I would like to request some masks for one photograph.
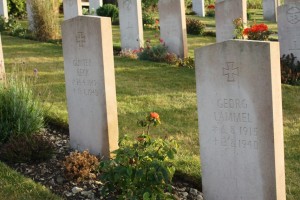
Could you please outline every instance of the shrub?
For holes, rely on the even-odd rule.
[[[160,39],[160,44],[153,46],[151,46],[151,41],[149,40],[146,41],[146,47],[141,49],[139,53],[137,54],[139,59],[142,60],[146,60],[158,62],[165,61],[165,58],[168,52],[167,51],[167,47],[163,41],[164,40]]]
[[[101,7],[99,7],[96,11],[97,15],[100,16],[111,17],[112,22],[114,22],[118,20],[119,11],[117,7],[115,5],[111,4],[106,4]]]
[[[188,18],[186,20],[187,33],[189,34],[196,35],[203,35],[205,27],[205,23],[204,25],[200,20]]]
[[[211,4],[207,6],[206,12],[206,16],[209,17],[215,17],[215,5]]]
[[[65,176],[69,179],[75,180],[78,182],[82,181],[86,179],[92,179],[96,178],[95,171],[99,164],[99,162],[98,158],[92,155],[87,151],[83,151],[82,153],[75,151],[76,152],[71,152],[69,156],[67,156],[64,162],[65,172]]]
[[[296,57],[292,54],[288,54],[290,55],[283,55],[281,58],[281,79],[282,83],[286,84],[295,85],[300,85],[300,61],[296,60]]]
[[[9,15],[20,18],[21,17],[23,17],[26,13],[26,0],[8,0],[7,3]]]
[[[242,18],[238,18],[234,20],[233,19],[233,23],[235,27],[234,31],[234,35],[235,35],[234,39],[242,39],[244,38],[243,35],[244,26]]]
[[[8,78],[6,85],[0,83],[0,142],[5,142],[13,135],[24,135],[28,136],[40,130],[44,125],[44,116],[45,110],[42,105],[38,97],[34,95],[31,89],[27,85],[24,81],[16,81],[18,77],[14,78]]]
[[[137,59],[137,52],[139,52],[139,50],[123,49],[125,50],[121,50],[119,54],[121,58],[122,57],[126,57],[132,59]]]
[[[147,119],[138,121],[138,124],[147,129],[146,133],[142,133],[133,141],[129,140],[126,136],[119,141],[119,149],[113,152],[116,155],[114,159],[106,161],[101,161],[100,166],[101,180],[104,184],[101,190],[102,195],[105,197],[112,193],[115,193],[117,199],[142,199],[146,200],[155,199],[166,199],[171,198],[170,194],[165,193],[166,190],[170,191],[172,178],[176,169],[171,162],[175,155],[177,150],[177,145],[175,141],[167,138],[161,139],[152,139],[149,133],[150,126],[157,126],[160,122],[159,115],[156,113],[151,113],[145,118]]]
[[[58,7],[59,5],[57,0],[56,1],[42,0],[31,0],[31,6],[33,21],[33,25],[32,23],[33,30],[32,30],[36,39],[40,41],[46,41],[56,39],[58,38],[59,30],[59,18]]]
[[[243,34],[245,37],[246,35],[249,40],[268,40],[270,33],[270,31],[268,31],[268,26],[264,24],[253,24],[250,28],[246,28],[243,30]]]
[[[11,137],[7,143],[3,145],[3,146],[0,150],[0,158],[5,161],[14,162],[12,163],[34,162],[38,162],[46,160],[51,158],[54,152],[54,147],[53,143],[46,138],[41,135],[34,134],[36,135],[28,135],[30,136],[23,135],[19,136],[15,135]]]
[[[191,68],[191,69],[195,68],[195,66],[194,59],[190,57],[188,57],[183,59],[179,58],[176,62],[176,66],[184,68]]]
[[[153,15],[145,12],[143,12],[143,16],[142,17],[143,21],[143,25],[148,24],[153,25],[155,23],[155,19],[154,19]]]

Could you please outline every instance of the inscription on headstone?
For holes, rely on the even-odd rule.
[[[69,120],[70,134],[70,139],[71,147],[76,149],[83,150],[87,149],[94,154],[98,154],[109,157],[111,151],[118,147],[118,128],[115,81],[112,40],[112,35],[111,22],[110,18],[91,16],[80,16],[63,22],[62,28],[65,75]]]
[[[169,52],[174,53],[182,58],[187,56],[188,51],[187,48],[187,41],[186,24],[185,11],[184,0],[159,0],[158,7],[159,7],[160,27],[160,36],[164,41],[167,47]]]
[[[293,53],[297,58],[300,62],[300,2],[295,3],[287,4],[278,7],[278,36],[280,44],[280,52],[281,56],[285,54],[286,55]]]
[[[202,172],[202,186],[205,199],[226,200],[285,200],[285,180],[282,114],[281,91],[279,49],[278,43],[231,40],[200,48],[195,51],[198,112],[200,141],[200,149]]]
[[[119,0],[119,17],[120,23],[121,39],[121,43],[122,49],[138,49],[143,46],[143,32],[142,13],[142,9],[141,0]]]

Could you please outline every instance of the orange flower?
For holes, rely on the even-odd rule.
[[[215,9],[215,7],[212,3],[211,5],[208,5],[207,8],[210,9]]]
[[[150,114],[150,118],[155,119],[159,119],[159,117],[158,113],[154,112],[151,112]]]

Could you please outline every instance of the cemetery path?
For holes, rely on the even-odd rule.
[[[100,197],[100,189],[102,185],[101,181],[95,180],[88,180],[79,183],[71,181],[65,178],[64,173],[64,166],[63,162],[66,156],[68,156],[72,150],[69,145],[69,137],[68,133],[64,130],[50,128],[46,128],[39,133],[52,141],[55,147],[55,153],[51,159],[47,161],[40,163],[5,163],[15,170],[50,189],[54,193],[60,196],[64,199],[72,200],[91,199],[96,199],[94,200],[104,199]],[[202,193],[188,184],[177,179],[172,186],[175,199],[192,200],[203,200],[203,196]],[[116,199],[113,195],[110,200]],[[99,173],[95,175],[99,177]]]

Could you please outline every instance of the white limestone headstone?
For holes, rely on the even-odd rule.
[[[8,19],[8,11],[7,4],[7,0],[0,0],[0,16],[2,16],[6,19]]]
[[[168,51],[177,55],[182,58],[187,57],[188,51],[187,43],[186,22],[185,11],[184,0],[159,0],[158,6],[159,10],[160,30],[160,37],[165,43],[168,48]]]
[[[199,16],[201,17],[205,17],[205,1],[203,0],[192,0],[192,8],[195,13]]]
[[[2,44],[1,33],[0,36],[0,82],[4,81],[5,79],[5,69],[4,60],[3,51]]]
[[[270,42],[235,40],[231,40],[200,48],[195,51],[196,76],[198,111],[200,146],[202,173],[202,186],[205,199],[226,200],[285,200],[285,175],[282,110],[280,62],[279,55],[279,42]]]
[[[31,4],[31,0],[26,0],[26,8],[28,23],[29,30],[33,30],[34,26],[33,16]]]
[[[89,9],[91,14],[96,15],[97,15],[96,12],[96,11],[98,8],[103,6],[103,0],[89,0]]]
[[[300,0],[284,0],[284,4],[288,4],[293,3],[300,2]]]
[[[82,4],[81,0],[63,0],[64,19],[65,20],[67,20],[75,17],[83,15],[82,14]]]
[[[111,22],[110,18],[105,17],[87,16],[79,16],[63,22],[62,27],[63,49],[66,89],[69,121],[70,139],[71,147],[81,151],[87,149],[94,154],[98,154],[109,158],[110,152],[118,148],[118,126],[117,109],[116,92],[114,68],[112,33]]]
[[[298,2],[283,5],[279,7],[278,8],[278,37],[280,44],[280,52],[281,56],[285,54],[286,55],[293,53],[297,58],[298,61],[300,61],[300,1]]]
[[[141,0],[118,0],[119,10],[119,20],[120,24],[121,40],[121,45],[122,49],[132,49],[130,50],[138,49],[143,46],[144,41],[143,40],[143,30],[142,15]]]
[[[264,20],[272,21],[273,22],[277,22],[277,8],[280,4],[280,0],[263,0],[263,14]]]
[[[216,40],[217,42],[221,42],[235,38],[234,37],[234,32],[235,26],[232,21],[238,18],[242,18],[244,24],[247,24],[247,7],[246,0],[226,0],[224,1],[220,1],[216,3],[215,8],[216,30]]]

